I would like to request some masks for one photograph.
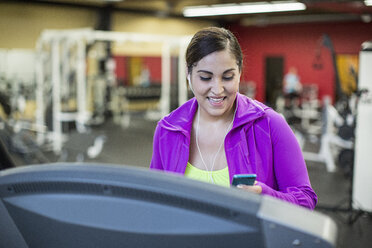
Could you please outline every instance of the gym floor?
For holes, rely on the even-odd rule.
[[[125,128],[113,123],[112,121],[108,121],[98,127],[93,128],[89,135],[90,139],[82,139],[84,135],[80,134],[72,134],[65,147],[64,158],[65,161],[75,161],[83,154],[85,149],[90,145],[86,142],[91,142],[93,137],[101,135],[106,135],[106,140],[102,152],[96,159],[89,159],[85,156],[85,162],[109,163],[130,165],[144,167],[148,167],[151,159],[152,149],[152,139],[154,130],[156,125],[156,121],[144,121],[141,115],[131,117],[130,126]],[[318,196],[319,201],[316,210],[328,215],[338,224],[338,235],[337,248],[356,247],[371,247],[372,241],[372,215],[363,213],[358,217],[355,212],[341,211],[334,210],[331,208],[339,208],[344,209],[348,207],[350,197],[349,196],[351,181],[340,172],[332,173],[327,172],[324,164],[309,162],[307,164],[310,178],[312,185]],[[58,159],[51,154],[46,154],[51,161],[55,161]],[[348,223],[350,218],[356,218],[352,223]]]

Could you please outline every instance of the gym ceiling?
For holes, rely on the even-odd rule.
[[[257,14],[250,14],[228,15],[204,17],[195,17],[197,18],[217,21],[222,23],[225,22],[240,22],[247,25],[266,20],[272,23],[284,23],[326,21],[346,21],[360,19],[365,22],[372,22],[372,6],[366,6],[363,0],[332,0],[328,1],[320,0],[301,0],[306,6],[306,10],[300,11]],[[171,0],[86,0],[0,0],[0,2],[20,3],[23,7],[25,4],[50,5],[65,7],[88,8],[99,9],[106,8],[113,11],[120,11],[143,14],[161,17],[186,18],[182,14],[184,7],[190,6],[224,4],[238,3],[261,2],[265,0]],[[274,3],[279,1],[267,1]]]

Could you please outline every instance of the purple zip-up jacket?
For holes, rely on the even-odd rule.
[[[236,99],[237,107],[233,127],[226,136],[224,144],[229,173],[231,183],[234,174],[256,173],[258,183],[262,188],[262,194],[269,195],[313,210],[317,202],[317,196],[311,186],[305,162],[301,150],[293,133],[283,117],[270,108],[259,102],[251,99],[238,93]],[[192,122],[198,106],[196,99],[192,98],[184,104],[159,121],[154,134],[153,153],[150,168],[153,169],[184,174],[189,158],[190,137],[192,128]]]

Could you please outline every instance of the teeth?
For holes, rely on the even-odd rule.
[[[213,102],[218,103],[222,102],[224,98],[223,97],[221,98],[213,98],[209,97],[209,99]]]

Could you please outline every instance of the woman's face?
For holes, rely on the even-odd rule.
[[[202,59],[193,67],[191,74],[191,82],[194,94],[198,102],[202,114],[206,114],[212,117],[219,117],[228,116],[233,111],[232,108],[239,88],[240,76],[241,74],[235,58],[226,48],[225,50],[213,52]]]

